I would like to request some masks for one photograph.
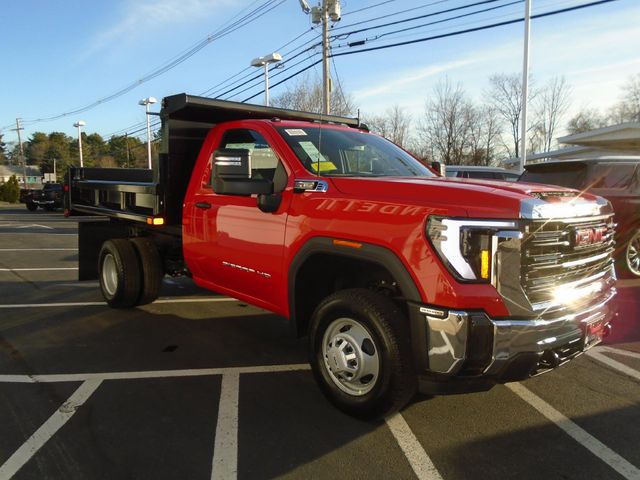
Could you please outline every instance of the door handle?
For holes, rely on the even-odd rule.
[[[209,209],[211,208],[211,204],[208,202],[198,202],[194,205],[198,208],[205,209]]]

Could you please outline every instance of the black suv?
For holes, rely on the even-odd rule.
[[[620,277],[640,277],[640,157],[613,157],[578,160],[566,160],[527,165],[519,181],[523,182],[540,183],[563,186],[589,192],[606,198],[612,203],[615,213],[615,220],[617,224],[616,253],[617,272]]]
[[[27,209],[31,211],[35,211],[39,207],[43,208],[49,212],[62,207],[63,195],[63,188],[62,184],[56,183],[48,183],[44,185],[43,190],[35,191],[26,197],[25,201]]]

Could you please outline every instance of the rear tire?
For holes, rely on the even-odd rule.
[[[410,343],[408,324],[399,308],[386,296],[364,289],[350,289],[336,292],[321,302],[312,316],[309,341],[310,361],[315,378],[326,397],[338,408],[348,414],[361,419],[373,419],[383,417],[404,407],[415,394],[417,382]]]
[[[38,208],[36,204],[31,202],[27,202],[26,204],[26,208],[30,211],[34,211]]]
[[[99,278],[102,295],[110,306],[116,308],[126,308],[135,306],[140,296],[142,284],[139,262],[133,245],[128,239],[113,239],[104,242],[99,257]]]
[[[162,260],[158,251],[154,243],[146,237],[138,237],[131,240],[137,254],[142,275],[142,285],[140,295],[138,301],[138,305],[143,305],[151,303],[158,298],[164,275]]]

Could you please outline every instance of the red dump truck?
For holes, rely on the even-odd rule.
[[[286,316],[295,335],[309,336],[309,360],[321,389],[338,408],[360,418],[378,418],[404,406],[417,390],[432,395],[486,390],[498,383],[521,380],[553,369],[601,341],[615,315],[611,300],[615,293],[612,255],[614,239],[613,211],[606,199],[568,189],[530,184],[440,177],[398,146],[368,131],[358,120],[181,95],[164,98],[162,108],[161,155],[153,170],[72,168],[67,181],[66,213],[100,215],[102,219],[79,222],[79,278],[99,280],[103,296],[111,307],[125,308],[152,302],[158,295],[163,275],[189,275],[197,285]]]

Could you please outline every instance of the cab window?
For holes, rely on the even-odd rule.
[[[229,149],[244,149],[249,150],[251,161],[251,178],[268,180],[274,182],[274,192],[282,191],[285,187],[287,182],[287,175],[283,165],[264,137],[258,131],[247,129],[231,129],[224,133],[218,148]]]

